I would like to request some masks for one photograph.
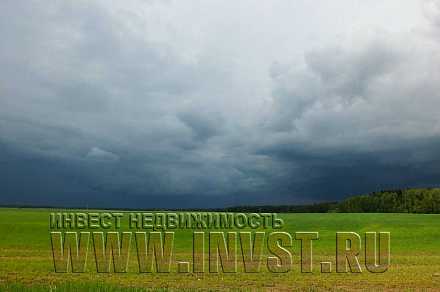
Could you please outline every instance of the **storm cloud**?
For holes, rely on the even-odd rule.
[[[278,204],[337,200],[353,194],[390,188],[438,186],[440,179],[440,41],[440,1],[341,1],[337,3],[280,0],[265,4],[250,1],[226,2],[222,1],[181,3],[177,1],[127,1],[116,3],[105,1],[64,1],[49,3],[37,1],[3,1],[0,5],[0,183],[0,203],[73,206],[134,207],[212,207],[241,204]]]

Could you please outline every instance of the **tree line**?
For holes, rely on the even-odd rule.
[[[177,208],[169,209],[155,209],[152,211],[195,211],[228,212],[259,213],[267,212],[268,213],[365,213],[411,213],[434,214],[440,214],[440,188],[419,188],[417,189],[408,189],[386,190],[362,195],[352,196],[339,202],[329,202],[317,203],[306,205],[283,205],[247,206],[239,206],[223,208],[195,209],[181,209]],[[83,207],[71,208],[64,208],[48,206],[10,205],[0,205],[0,207],[27,208],[66,209],[84,209]],[[131,208],[105,208],[109,210],[135,210]],[[94,209],[101,209],[97,205]]]
[[[338,204],[338,211],[346,213],[360,212],[371,213],[377,212],[382,213],[413,213],[436,214],[440,213],[440,188],[426,188],[422,189],[417,189],[395,190],[377,192],[367,195],[363,195],[351,197]]]
[[[363,195],[353,196],[339,202],[328,202],[305,205],[255,206],[245,206],[217,209],[215,211],[240,212],[263,212],[286,213],[328,213],[332,212],[347,213],[412,213],[435,214],[440,214],[440,188],[418,188],[420,189],[386,190]]]

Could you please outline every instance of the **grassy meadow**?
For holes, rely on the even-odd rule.
[[[290,272],[283,274],[272,274],[263,268],[261,273],[252,274],[240,272],[235,274],[215,273],[194,274],[192,273],[180,274],[175,271],[167,274],[138,274],[136,255],[132,252],[128,274],[98,274],[94,269],[93,254],[89,255],[88,273],[54,273],[49,231],[49,218],[50,210],[40,209],[4,209],[0,210],[0,290],[11,291],[19,291],[26,289],[37,291],[81,291],[85,290],[104,291],[142,291],[146,288],[155,290],[168,289],[183,289],[190,290],[202,288],[206,290],[241,289],[256,289],[278,291],[305,290],[309,291],[324,290],[363,290],[367,291],[376,290],[438,290],[440,286],[440,215],[402,214],[279,214],[285,223],[281,230],[293,234],[298,231],[318,231],[320,239],[313,242],[314,270],[312,274],[304,274],[300,272],[300,241],[295,241],[292,249],[293,259],[293,267]],[[336,242],[335,235],[337,231],[352,231],[362,235],[369,231],[387,231],[391,233],[391,264],[389,270],[382,274],[373,274],[366,271],[362,255],[359,259],[364,272],[360,274],[339,274],[334,271]],[[179,260],[190,260],[192,253],[192,230],[176,230],[173,263]],[[321,275],[319,261],[331,261],[333,265],[333,273]],[[177,265],[173,264],[175,270]]]

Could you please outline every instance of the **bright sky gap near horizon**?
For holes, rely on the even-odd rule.
[[[0,1],[0,204],[161,208],[221,207],[230,205],[291,204],[338,200],[350,195],[392,188],[440,186],[440,0],[374,0],[308,1],[304,0],[244,1],[40,1]]]

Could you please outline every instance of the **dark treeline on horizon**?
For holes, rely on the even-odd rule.
[[[372,194],[355,196],[348,198],[338,204],[338,212],[349,213],[357,212],[358,213],[412,213],[435,214],[440,213],[440,188],[421,188],[419,189],[391,190],[371,193]]]
[[[387,190],[370,193],[371,194],[353,196],[339,202],[330,202],[318,203],[307,205],[262,206],[245,206],[220,209],[234,212],[267,212],[290,213],[329,213],[333,212],[344,213],[409,213],[436,214],[440,214],[440,188],[419,188],[421,189]]]
[[[409,189],[385,190],[363,195],[352,196],[339,202],[326,202],[303,205],[275,205],[253,206],[237,206],[222,208],[172,208],[168,209],[162,208],[155,208],[150,211],[199,211],[222,212],[241,212],[248,213],[255,212],[259,213],[263,212],[276,213],[409,213],[432,214],[440,214],[440,188],[421,188],[417,189]],[[0,205],[0,207],[27,208],[67,209],[85,209],[84,207],[67,208],[50,206],[42,206],[20,205]],[[126,208],[105,208],[105,210],[121,210],[123,211],[138,210],[142,209]],[[86,209],[94,210],[103,209],[98,206],[92,206]]]

